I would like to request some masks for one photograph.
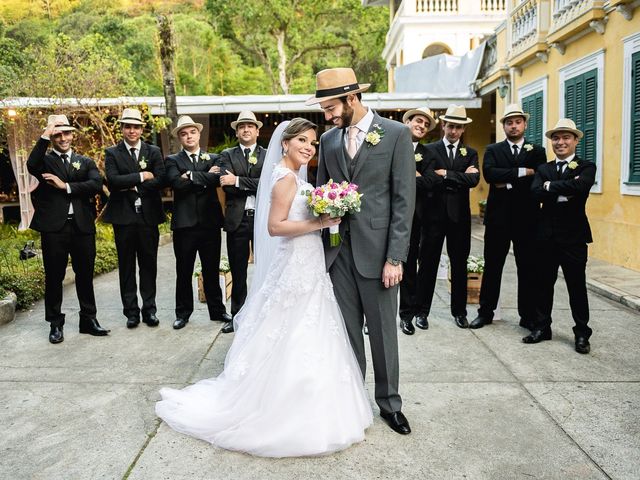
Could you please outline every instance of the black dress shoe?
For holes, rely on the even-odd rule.
[[[182,329],[187,324],[189,320],[187,319],[177,317],[173,324],[173,328],[177,330],[180,329]]]
[[[63,333],[63,327],[61,326],[51,326],[50,330],[49,339],[50,343],[55,344],[63,342],[64,338]]]
[[[209,320],[213,321],[228,322],[232,321],[232,316],[226,312]]]
[[[421,329],[425,330],[429,328],[428,317],[425,315],[418,315],[416,318],[416,326]]]
[[[460,328],[468,328],[469,326],[466,315],[458,315],[453,317],[456,325]]]
[[[407,434],[411,433],[411,429],[408,421],[401,411],[396,412],[387,413],[383,412],[380,412],[380,416],[384,419],[391,429],[400,434]]]
[[[552,333],[550,328],[546,328],[544,329],[537,329],[533,330],[530,334],[522,339],[522,342],[528,344],[533,344],[538,343],[545,340],[552,340]]]
[[[575,338],[575,351],[581,354],[588,354],[590,351],[590,344],[587,338],[585,337],[580,336]]]
[[[221,332],[227,334],[225,333],[230,333],[234,332],[234,330],[233,321],[228,321],[230,322],[225,323],[223,327],[221,328]]]
[[[519,322],[519,326],[521,327],[529,330],[532,331],[534,330],[533,324],[530,322],[521,318]]]
[[[89,334],[95,336],[106,336],[111,331],[102,327],[101,327],[96,318],[82,318],[80,321],[79,332],[82,334]]]
[[[408,335],[412,335],[415,333],[415,329],[412,322],[412,319],[404,320],[406,319],[401,319],[400,322],[401,331],[405,334]]]
[[[135,328],[139,325],[140,321],[139,318],[135,317],[129,317],[127,320],[126,326],[130,329]]]
[[[143,318],[143,322],[148,326],[151,327],[155,327],[159,325],[159,320],[156,316],[155,314],[152,314],[147,317]]]
[[[477,329],[481,328],[486,325],[492,324],[492,319],[487,318],[480,315],[479,315],[469,324],[469,328],[473,329]]]

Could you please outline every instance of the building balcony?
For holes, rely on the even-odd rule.
[[[549,29],[548,42],[553,43],[560,42],[588,28],[592,28],[600,33],[604,33],[604,22],[601,20],[605,18],[604,2],[600,0],[553,0],[553,6],[551,24]]]
[[[550,10],[549,0],[525,0],[512,10],[509,20],[509,57],[513,66],[521,63],[540,52],[546,49],[546,36],[549,28]]]
[[[484,15],[505,14],[507,7],[506,0],[403,0],[395,13],[394,22],[400,17],[412,16],[435,15],[440,16],[445,15]]]

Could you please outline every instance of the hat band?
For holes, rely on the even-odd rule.
[[[122,121],[129,120],[142,121],[141,119],[133,117],[124,117],[120,120]]]
[[[317,90],[315,94],[316,98],[321,98],[343,94],[348,94],[350,90],[355,90],[359,88],[359,83],[328,89]]]
[[[524,116],[525,114],[525,112],[519,111],[512,111],[514,112],[510,112],[506,114],[505,113],[505,117],[512,116]]]
[[[446,119],[450,119],[457,120],[465,121],[468,119],[465,117],[461,117],[459,116],[449,115],[446,114],[442,117]]]

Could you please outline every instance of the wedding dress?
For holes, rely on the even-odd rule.
[[[182,390],[164,388],[160,391],[163,400],[156,404],[156,413],[175,430],[202,439],[222,448],[270,457],[321,455],[340,450],[364,439],[364,431],[372,422],[372,411],[357,362],[351,348],[329,276],[326,272],[323,248],[319,232],[315,231],[301,236],[281,238],[264,281],[257,291],[252,291],[236,317],[238,326],[233,343],[227,355],[224,371],[216,378],[203,380]],[[299,192],[294,198],[288,218],[292,220],[303,220],[309,218],[304,191],[314,187],[296,177]],[[296,174],[283,166],[275,166],[271,178],[271,186],[286,175]]]

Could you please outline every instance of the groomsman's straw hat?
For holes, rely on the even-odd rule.
[[[121,117],[118,122],[123,124],[142,125],[146,125],[142,118],[141,112],[137,109],[133,108],[125,108],[122,112]]]
[[[445,114],[439,118],[442,121],[463,125],[471,123],[472,119],[467,117],[466,110],[464,106],[460,105],[451,104],[448,108]]]
[[[54,114],[48,116],[47,126],[54,125],[58,124],[56,128],[60,131],[74,131],[77,129],[70,125],[69,121],[66,115],[62,114]]]
[[[187,127],[192,127],[192,126],[197,128],[200,133],[204,126],[200,123],[194,122],[191,117],[187,115],[184,115],[178,118],[177,126],[171,132],[173,136],[177,136],[180,130]]]
[[[499,121],[502,123],[508,118],[517,116],[524,117],[527,122],[530,117],[529,113],[524,112],[520,105],[514,103],[507,106],[502,117]]]
[[[258,121],[254,113],[250,111],[241,111],[236,121],[232,121],[230,125],[232,129],[236,130],[237,125],[241,123],[254,123],[259,130],[263,126],[262,122]]]
[[[411,118],[417,115],[426,117],[429,121],[429,126],[427,132],[432,130],[437,126],[437,121],[434,116],[432,111],[426,107],[420,107],[422,108],[413,109],[408,111],[403,115],[402,122],[405,123]]]
[[[575,134],[580,140],[583,136],[583,132],[578,129],[577,128],[574,121],[570,119],[566,118],[560,118],[553,129],[549,130],[544,134],[550,140],[554,133],[559,132],[569,132]]]
[[[341,97],[351,94],[367,91],[371,84],[359,84],[352,68],[333,68],[320,71],[316,75],[316,89],[315,96],[308,99],[305,103],[307,105],[313,105],[324,101]]]

